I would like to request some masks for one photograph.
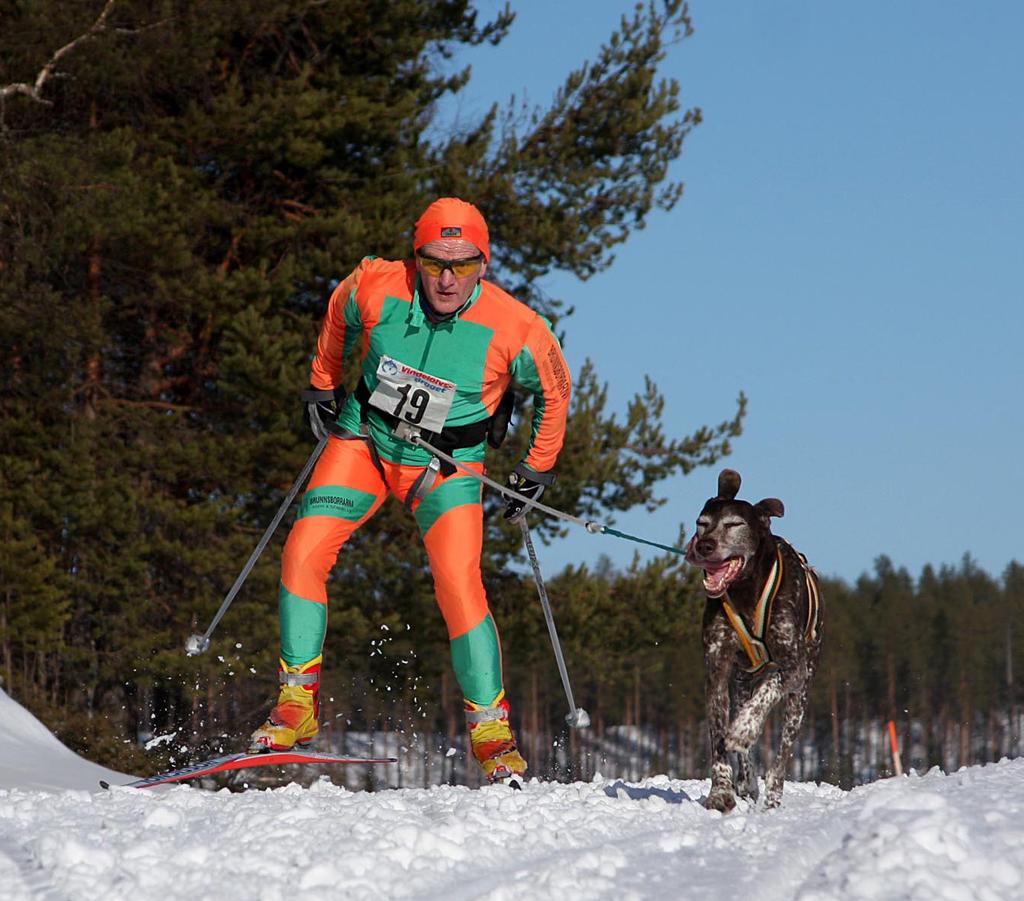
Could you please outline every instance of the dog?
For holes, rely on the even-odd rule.
[[[771,709],[784,698],[784,719],[778,753],[765,775],[765,808],[774,808],[781,804],[785,775],[807,705],[809,689],[820,658],[822,643],[822,602],[817,576],[804,557],[782,538],[772,534],[770,519],[784,516],[783,501],[770,497],[753,504],[736,498],[742,480],[738,472],[725,468],[719,475],[717,496],[707,500],[697,520],[697,531],[686,547],[686,561],[704,571],[705,607],[702,630],[705,670],[706,712],[711,750],[711,788],[703,806],[727,813],[735,807],[737,796],[757,801],[759,783],[752,767],[750,748],[761,733]],[[729,761],[729,751],[738,755],[735,777]]]

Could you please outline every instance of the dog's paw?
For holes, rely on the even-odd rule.
[[[736,807],[736,799],[733,791],[717,790],[712,790],[704,801],[704,807],[709,810],[717,810],[724,814],[731,812]]]

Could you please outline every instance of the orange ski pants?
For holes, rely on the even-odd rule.
[[[366,440],[331,437],[314,470],[283,552],[279,604],[283,660],[293,666],[310,660],[322,652],[327,623],[327,580],[340,551],[350,536],[379,509],[390,490],[401,502],[425,467],[404,465],[380,459],[383,477],[375,464]],[[438,475],[429,492],[411,504],[426,549],[433,578],[436,598],[447,627],[455,672],[465,697],[477,704],[490,705],[503,693],[500,640],[489,609],[480,569],[483,535],[482,484],[459,470],[447,477]],[[467,463],[468,467],[482,473],[483,463]]]

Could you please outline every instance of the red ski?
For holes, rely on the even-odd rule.
[[[270,765],[296,764],[384,764],[397,762],[397,758],[375,758],[343,757],[317,753],[291,750],[281,752],[239,753],[217,757],[193,763],[180,768],[127,783],[119,787],[147,788],[194,778],[218,772]],[[101,780],[100,786],[108,790],[112,784]]]

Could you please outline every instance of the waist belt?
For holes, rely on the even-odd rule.
[[[492,417],[477,422],[455,427],[444,427],[441,431],[419,430],[419,434],[436,449],[450,456],[458,448],[475,447],[488,438]],[[369,404],[371,393],[364,379],[360,379],[354,395],[360,406],[361,433],[366,437],[376,464],[383,477],[383,469],[368,429],[368,416],[371,409],[393,433],[402,420]],[[410,510],[414,502],[429,493],[439,474],[446,478],[457,472],[454,465],[433,455],[431,460],[410,488],[402,504]]]
[[[455,450],[461,448],[474,447],[484,441],[488,436],[490,418],[485,418],[480,421],[459,426],[445,427],[439,432],[420,430],[422,437],[434,447],[449,455]],[[361,378],[354,394],[360,405],[360,420],[365,424],[371,409],[392,432],[401,421],[399,418],[370,405],[369,400],[371,393],[365,381]],[[439,461],[441,474],[447,478],[457,470],[453,465],[445,461]]]

